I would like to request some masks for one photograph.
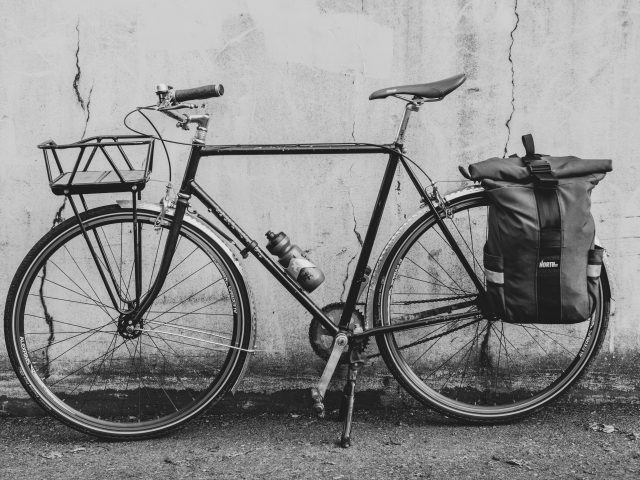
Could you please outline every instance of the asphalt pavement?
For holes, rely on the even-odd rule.
[[[305,413],[238,411],[210,412],[200,417],[181,430],[157,439],[133,442],[105,442],[74,431],[48,417],[0,416],[0,479],[62,479],[142,478],[237,479],[403,479],[407,478],[462,479],[566,478],[585,479],[640,478],[640,406],[628,403],[588,404],[565,401],[542,410],[523,420],[504,425],[471,425],[458,422],[421,408],[390,408],[356,412],[352,448],[341,449],[336,442],[341,428],[336,411],[323,421]]]

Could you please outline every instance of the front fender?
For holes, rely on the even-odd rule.
[[[198,219],[197,216],[187,211],[182,220],[187,223],[220,248],[222,252],[228,256],[234,264],[237,269],[238,273],[242,279],[247,292],[250,313],[251,317],[250,348],[255,350],[256,337],[255,333],[256,327],[256,311],[252,292],[239,259],[233,252],[226,242],[222,239],[209,227],[203,222]],[[158,203],[137,202],[137,209],[155,212],[159,215],[162,210],[162,206]],[[231,388],[231,392],[234,394],[246,372],[249,364],[250,356],[245,363],[242,371]],[[119,200],[115,203],[121,208],[133,208],[133,202],[130,200]],[[167,208],[164,216],[173,217],[174,212],[174,208]]]
[[[242,270],[239,258],[235,255],[226,242],[222,239],[209,227],[205,223],[201,221],[193,214],[187,211],[184,217],[184,222],[197,229],[223,249],[226,254],[232,259],[234,263],[240,270],[242,275]],[[155,212],[159,215],[162,209],[161,205],[159,203],[137,202],[137,208]],[[133,208],[133,202],[130,200],[117,200],[117,205],[122,208]],[[173,217],[174,212],[174,208],[167,208],[165,214],[166,216]]]

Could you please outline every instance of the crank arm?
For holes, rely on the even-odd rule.
[[[342,332],[339,332],[334,339],[332,350],[329,358],[317,386],[311,387],[311,394],[313,402],[313,409],[319,418],[324,418],[325,414],[325,410],[323,402],[329,383],[334,373],[343,352],[348,344],[348,338],[346,334]]]

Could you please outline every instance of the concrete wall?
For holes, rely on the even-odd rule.
[[[107,1],[19,2],[0,0],[0,220],[0,307],[16,267],[33,243],[49,229],[62,200],[50,193],[37,143],[51,137],[61,143],[104,132],[125,132],[120,120],[132,107],[154,102],[154,85],[160,81],[184,88],[215,82],[225,84],[226,96],[211,103],[213,126],[209,141],[222,143],[338,141],[392,141],[403,106],[395,100],[367,102],[370,91],[392,85],[432,81],[465,71],[469,80],[442,103],[427,105],[411,124],[407,139],[410,154],[438,180],[459,180],[456,166],[520,150],[520,134],[534,132],[539,151],[595,158],[614,158],[614,171],[595,192],[593,211],[602,240],[609,250],[616,279],[617,313],[610,328],[608,354],[636,354],[640,348],[640,329],[636,317],[640,309],[640,199],[637,132],[640,128],[640,97],[635,92],[640,72],[639,7],[630,1],[453,1],[321,0],[154,2]],[[215,165],[203,162],[200,179],[249,233],[261,242],[265,230],[284,230],[322,266],[328,280],[313,296],[321,305],[344,299],[345,279],[353,269],[385,163],[379,157],[232,158]],[[314,364],[306,337],[309,315],[252,261],[247,262],[259,316],[258,346],[266,351],[256,360],[290,373]],[[419,202],[400,173],[379,238],[386,240]],[[162,194],[162,181],[151,184],[144,197],[155,202]],[[176,147],[174,171],[182,172],[186,150]],[[163,132],[175,139],[190,139],[165,121]],[[166,168],[159,156],[153,178],[166,179]],[[0,349],[0,370],[9,376],[4,349]],[[454,181],[445,190],[460,186]]]

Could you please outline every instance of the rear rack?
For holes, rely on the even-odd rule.
[[[43,151],[50,187],[55,195],[91,194],[132,191],[142,191],[149,179],[153,164],[154,138],[142,135],[111,135],[91,137],[71,144],[58,145],[52,139],[37,145]],[[137,157],[133,164],[124,150]],[[57,171],[54,178],[52,171],[52,160]],[[139,165],[140,169],[134,168],[134,164]],[[72,165],[70,169],[64,167]]]

